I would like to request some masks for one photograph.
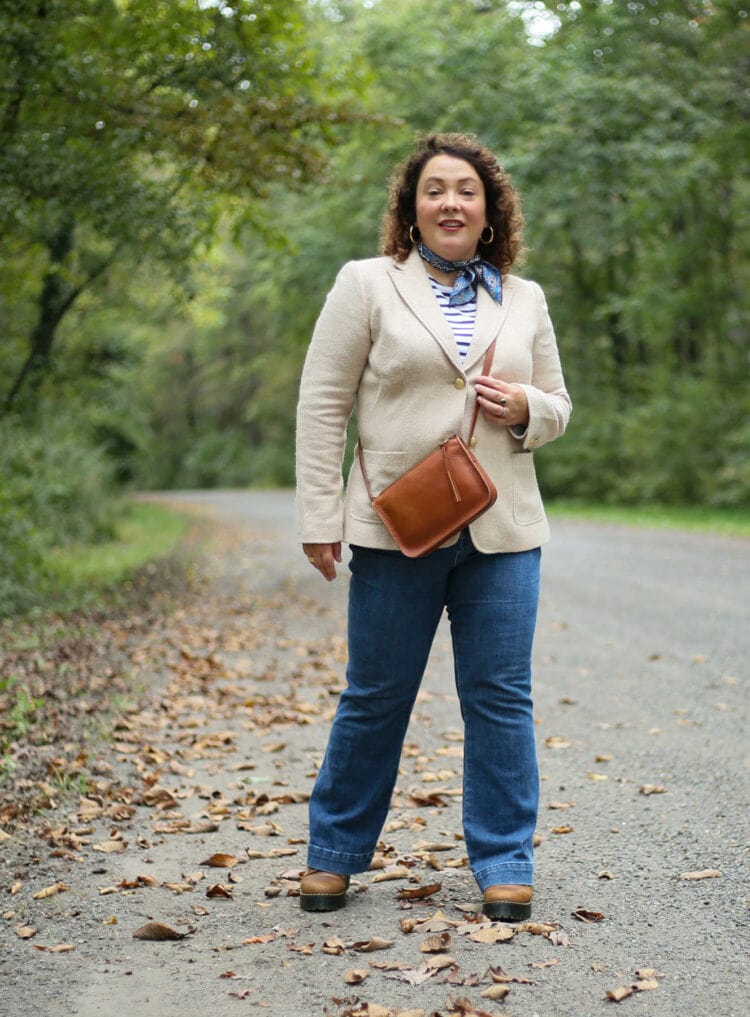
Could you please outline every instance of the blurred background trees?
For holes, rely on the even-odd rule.
[[[108,493],[124,484],[141,488],[292,483],[295,394],[307,340],[326,291],[344,259],[375,255],[388,174],[422,130],[473,131],[496,151],[524,196],[529,253],[522,272],[543,284],[555,322],[575,411],[566,439],[538,456],[546,496],[624,503],[747,505],[750,494],[750,394],[748,352],[748,153],[750,149],[750,9],[733,0],[579,0],[569,3],[481,0],[31,0],[0,11],[0,482],[0,574],[43,568],[45,548],[74,531],[107,530]]]

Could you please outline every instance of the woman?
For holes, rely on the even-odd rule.
[[[538,778],[532,710],[530,665],[539,589],[540,545],[548,539],[548,527],[535,477],[532,450],[562,435],[572,409],[561,371],[554,333],[540,287],[508,273],[520,251],[522,219],[518,197],[493,154],[468,135],[438,134],[425,137],[393,179],[380,257],[344,264],[317,321],[300,384],[297,450],[299,536],[310,563],[329,581],[335,578],[343,540],[351,546],[347,686],[340,698],[325,756],[311,796],[308,871],[302,876],[300,899],[303,910],[331,910],[344,906],[350,875],[368,869],[389,806],[408,722],[443,607],[450,618],[457,689],[465,727],[463,823],[469,863],[483,895],[483,912],[493,919],[516,920],[530,916],[533,878],[533,839],[538,807]],[[467,435],[475,399],[481,408],[472,445],[499,490],[496,504],[447,545],[418,560],[402,556],[370,504],[356,456],[343,495],[342,466],[347,421],[354,409],[370,487],[375,494],[454,433]],[[494,339],[497,344],[490,372],[482,375],[483,357]]]

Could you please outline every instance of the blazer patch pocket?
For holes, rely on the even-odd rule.
[[[406,471],[406,453],[402,451],[394,452],[380,452],[363,448],[365,463],[373,495],[377,495],[386,487],[401,476]],[[368,522],[379,519],[371,504],[360,471],[356,468],[356,485],[351,485],[348,493],[349,510],[352,516]]]
[[[544,510],[536,478],[533,454],[527,452],[512,454],[513,518],[518,525],[528,525],[538,522],[544,518]]]

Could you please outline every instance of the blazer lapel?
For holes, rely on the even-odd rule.
[[[476,320],[473,340],[463,363],[460,359],[456,342],[451,329],[435,297],[418,251],[414,248],[405,262],[394,262],[388,271],[403,301],[437,341],[450,361],[460,371],[467,372],[484,356],[491,343],[497,339],[507,319],[514,292],[512,277],[503,279],[503,304],[497,304],[482,285],[478,287]]]
[[[454,337],[451,329],[436,299],[418,251],[414,248],[405,262],[394,262],[388,271],[403,301],[439,344],[449,359],[459,371],[463,369]]]
[[[514,287],[511,280],[506,277],[503,281],[503,297],[502,304],[497,304],[482,285],[478,286],[477,303],[477,312],[474,337],[463,364],[463,368],[466,372],[484,356],[491,343],[498,338],[501,330],[507,319],[514,292]]]

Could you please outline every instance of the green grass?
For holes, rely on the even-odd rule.
[[[175,550],[185,534],[190,521],[186,515],[150,503],[128,502],[116,523],[114,539],[96,544],[69,544],[52,552],[48,562],[50,571],[49,598],[54,601],[62,599],[68,608],[74,600],[76,607],[82,606],[99,591],[112,588],[124,582],[140,567],[166,557]]]
[[[750,537],[750,509],[718,509],[696,506],[682,508],[665,506],[624,507],[557,501],[546,504],[551,518],[571,519],[636,527],[680,529],[730,536]]]

